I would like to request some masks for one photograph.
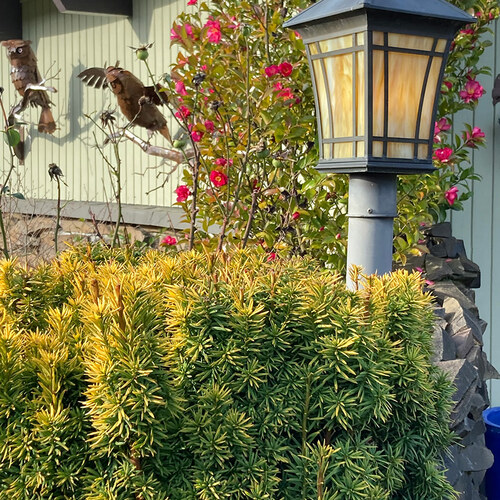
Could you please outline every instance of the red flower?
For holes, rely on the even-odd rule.
[[[194,142],[200,142],[203,136],[203,132],[195,130],[191,132],[191,137]]]
[[[292,214],[292,219],[295,220],[299,219],[300,217],[300,213],[297,211]]]
[[[285,88],[277,94],[280,97],[284,97],[282,98],[286,100],[288,99],[292,99],[294,98],[294,94],[292,93],[291,88],[287,87]]]
[[[177,202],[180,203],[185,201],[191,193],[190,190],[187,185],[179,185],[175,191],[177,195]]]
[[[465,89],[459,92],[460,96],[465,103],[469,103],[472,101],[477,101],[485,92],[484,88],[480,84],[477,80],[469,79],[465,85]]]
[[[217,187],[221,187],[227,184],[227,182],[228,178],[226,174],[217,170],[212,170],[210,174],[210,180],[213,184],[213,185]]]
[[[220,43],[222,36],[220,25],[219,21],[215,20],[212,18],[207,21],[204,27],[207,28],[207,33],[206,31],[208,41],[215,43]]]
[[[467,131],[463,137],[466,142],[465,145],[469,147],[473,148],[477,147],[477,144],[482,144],[484,141],[485,133],[478,127],[474,127],[472,131],[472,132]]]
[[[195,5],[197,2],[197,0],[189,0],[187,3],[187,5]]]
[[[442,148],[435,150],[433,158],[443,163],[445,163],[449,160],[453,153],[452,149],[448,147],[444,148]]]
[[[284,61],[286,62],[282,62],[278,67],[280,74],[284,77],[290,76],[293,70],[293,66],[288,62]]]
[[[453,187],[446,191],[444,196],[447,201],[451,207],[453,205],[458,196],[458,189],[457,187]]]
[[[175,114],[176,117],[180,119],[184,119],[188,117],[191,113],[189,109],[186,106],[182,105],[181,105]]]
[[[264,69],[265,73],[268,77],[271,77],[276,75],[281,72],[280,71],[279,67],[276,65],[270,65]]]
[[[175,85],[175,91],[180,95],[184,96],[188,95],[188,92],[187,92],[183,81],[182,80],[178,80]]]
[[[215,129],[214,123],[210,120],[205,120],[204,124],[205,128],[208,133],[213,133]]]
[[[274,252],[270,252],[268,255],[267,260],[268,262],[273,261],[277,258],[277,254]]]
[[[171,246],[176,244],[177,242],[176,238],[169,235],[166,235],[162,240],[160,244],[163,246]]]
[[[227,163],[227,159],[225,158],[217,158],[214,163],[219,166],[220,166],[224,167]]]

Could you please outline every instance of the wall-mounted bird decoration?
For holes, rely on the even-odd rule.
[[[106,68],[93,67],[82,71],[78,76],[84,83],[97,89],[109,87],[116,96],[121,111],[131,124],[146,128],[150,136],[158,130],[170,143],[172,139],[165,118],[156,106],[166,102],[167,98],[165,94],[152,86],[144,86],[141,81],[130,72],[117,66],[110,66]]]
[[[22,110],[28,104],[42,108],[37,131],[52,134],[56,129],[56,124],[50,108],[51,102],[46,90],[32,89],[31,85],[36,86],[41,84],[42,78],[38,69],[36,56],[30,46],[31,41],[27,40],[8,40],[2,42],[2,46],[6,47],[7,51],[7,55],[11,64],[11,79],[16,89],[23,98]]]

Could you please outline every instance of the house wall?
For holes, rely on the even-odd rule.
[[[477,108],[472,112],[463,112],[459,118],[465,122],[478,126],[486,133],[487,147],[473,151],[472,159],[476,172],[481,175],[482,179],[473,183],[473,198],[466,203],[464,212],[452,212],[451,218],[454,235],[463,239],[470,258],[481,267],[481,288],[476,291],[476,300],[481,317],[489,324],[484,336],[485,345],[484,349],[490,361],[496,368],[500,370],[500,154],[500,105],[492,106],[491,92],[495,77],[500,71],[500,26],[497,20],[494,32],[491,36],[492,46],[487,48],[483,56],[483,63],[491,68],[492,76],[482,75],[478,78],[487,92],[479,101]],[[490,381],[489,392],[493,405],[500,405],[500,380]]]
[[[47,84],[55,86],[59,92],[50,95],[55,105],[53,112],[59,128],[53,136],[38,133],[36,126],[39,113],[36,108],[25,111],[25,119],[31,122],[32,149],[23,166],[17,169],[11,189],[22,192],[26,197],[45,200],[56,198],[56,184],[50,181],[47,172],[49,163],[54,162],[63,170],[67,184],[62,197],[67,200],[105,203],[113,200],[109,171],[97,148],[94,132],[102,145],[103,136],[84,114],[98,113],[104,109],[117,107],[115,97],[109,90],[103,91],[84,86],[76,76],[85,68],[113,64],[119,60],[120,65],[131,71],[144,82],[148,81],[145,65],[136,59],[134,52],[128,47],[147,42],[154,42],[149,61],[153,71],[160,75],[167,71],[178,50],[170,48],[170,30],[174,19],[185,7],[185,1],[157,0],[134,0],[132,18],[68,14],[60,14],[51,0],[23,0],[23,38],[32,40],[32,46],[37,56],[41,75],[58,75]],[[137,205],[168,206],[173,205],[173,191],[179,182],[179,172],[174,173],[164,188],[155,190],[164,180],[170,165],[161,165],[160,159],[148,155],[128,141],[120,147],[124,173],[124,203]],[[0,85],[5,88],[4,101],[7,108],[19,100],[10,81],[10,65],[2,47],[0,57]],[[155,134],[151,143],[167,147],[168,143],[161,135]],[[8,150],[1,140],[0,150],[4,159],[4,170],[8,164]],[[134,128],[135,133],[146,139],[145,129]],[[112,157],[112,149],[109,145],[103,150]],[[118,112],[122,125],[124,120]]]

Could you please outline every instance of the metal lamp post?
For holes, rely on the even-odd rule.
[[[385,274],[392,270],[393,219],[397,215],[396,202],[397,175],[433,172],[432,151],[436,111],[442,80],[451,42],[460,27],[475,21],[474,17],[442,0],[322,0],[286,22],[284,26],[298,31],[305,44],[314,88],[318,128],[320,157],[317,170],[327,173],[350,173],[348,214],[349,220],[347,261],[348,273],[347,283],[350,288],[355,287],[348,275],[352,265],[361,266],[365,274]]]

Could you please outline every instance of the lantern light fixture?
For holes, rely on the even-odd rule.
[[[474,17],[443,0],[321,0],[285,23],[285,27],[296,30],[304,41],[310,68],[315,98],[319,141],[319,171],[350,174],[348,211],[347,286],[351,289],[357,288],[350,271],[354,265],[361,267],[365,275],[389,273],[392,269],[393,221],[397,214],[397,174],[425,173],[434,171],[432,160],[435,120],[439,96],[448,54],[455,34],[464,25],[475,22]]]
[[[302,12],[283,25],[300,33],[305,44],[315,93],[320,155],[318,171],[343,173],[372,172],[407,174],[433,171],[432,154],[435,115],[446,62],[451,43],[458,29],[464,25],[475,21],[474,17],[443,0],[322,0]]]

